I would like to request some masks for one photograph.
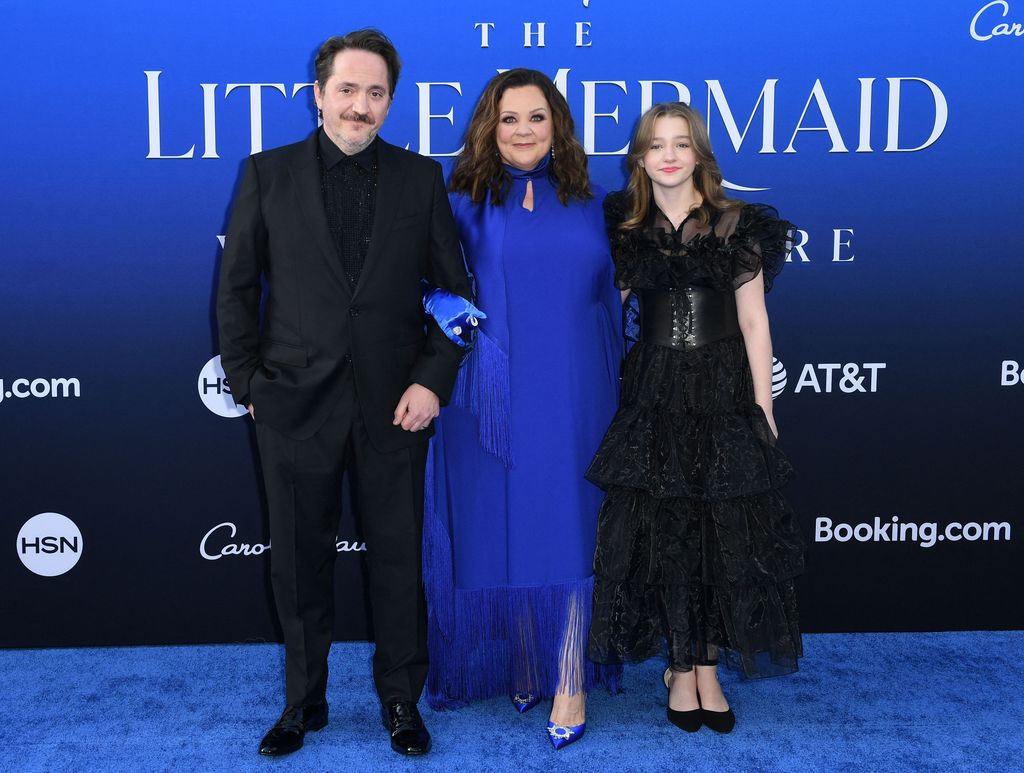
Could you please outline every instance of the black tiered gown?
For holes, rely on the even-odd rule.
[[[676,230],[656,207],[646,225],[626,233],[616,230],[629,209],[623,193],[611,193],[604,202],[619,287],[631,289],[640,299],[641,336],[626,359],[620,406],[586,475],[607,492],[600,514],[595,562],[594,608],[587,656],[602,664],[645,659],[668,651],[669,663],[679,670],[720,660],[752,678],[795,671],[802,651],[792,579],[803,571],[804,544],[796,517],[778,491],[793,473],[789,462],[778,449],[763,412],[754,402],[752,377],[736,315],[734,290],[761,272],[767,292],[783,264],[792,227],[771,208],[755,204],[715,213],[709,225],[700,229],[691,216]]]

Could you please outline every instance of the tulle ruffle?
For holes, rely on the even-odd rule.
[[[760,493],[779,487],[790,479],[793,470],[787,458],[764,439],[769,430],[763,414],[756,406],[749,413],[682,413],[664,414],[656,409],[633,406],[619,411],[587,473],[587,478],[601,487],[622,486],[644,490],[656,497],[681,497],[717,501]]]
[[[655,228],[639,228],[624,232],[617,228],[632,212],[624,192],[609,193],[604,202],[606,222],[616,267],[616,283],[623,288],[677,288],[692,285],[712,287],[721,291],[732,291],[763,272],[766,292],[770,290],[792,246],[793,223],[780,219],[774,207],[760,204],[743,204],[731,233],[721,234],[711,230],[681,243],[674,234]]]
[[[785,455],[777,449],[762,410],[753,402],[752,385],[741,336],[736,336],[687,352],[641,343],[632,349],[627,359],[622,389],[623,401],[587,472],[588,479],[601,487],[622,486],[644,490],[657,497],[688,497],[704,500],[721,500],[764,492],[784,485],[792,475],[792,467]]]
[[[594,616],[602,625],[592,629],[588,647],[588,658],[601,663],[637,662],[653,657],[666,657],[674,670],[686,671],[694,666],[717,662],[749,678],[776,676],[795,672],[803,653],[792,580],[768,586],[724,589],[693,584],[686,586],[632,586],[598,580],[595,586]],[[662,609],[677,621],[666,639],[661,616]]]
[[[761,204],[745,204],[742,209],[736,228],[726,243],[725,250],[733,279],[733,290],[754,278],[760,271],[763,275],[765,292],[769,291],[781,270],[791,249],[795,226],[790,222],[780,219],[776,208]]]
[[[718,502],[693,500],[683,497],[658,498],[640,490],[615,487],[610,491],[602,509],[598,529],[598,548],[595,558],[595,571],[600,580],[635,585],[653,585],[688,586],[696,580],[702,585],[726,589],[771,585],[781,580],[788,580],[802,573],[804,544],[797,520],[783,497],[775,491]],[[674,629],[684,621],[670,613],[669,618]]]
[[[748,677],[770,676],[794,671],[802,650],[792,578],[803,572],[803,542],[795,517],[780,495],[775,491],[721,502],[705,502],[684,498],[656,498],[643,491],[616,487],[610,492],[600,517],[593,618],[587,656],[600,663],[618,663],[667,654],[673,668],[684,669],[719,658]]]

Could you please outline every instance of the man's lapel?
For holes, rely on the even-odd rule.
[[[383,248],[392,224],[405,181],[399,160],[399,154],[394,147],[378,137],[377,142],[377,157],[378,171],[371,238],[354,295],[358,295],[359,291],[368,281],[367,276],[377,269],[381,261]]]
[[[331,270],[336,276],[346,292],[351,292],[349,283],[344,273],[335,244],[331,236],[324,208],[321,173],[318,157],[318,129],[312,133],[304,144],[301,160],[290,168],[299,209],[308,227],[309,232]]]

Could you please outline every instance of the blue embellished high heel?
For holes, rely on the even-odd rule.
[[[517,711],[522,714],[537,706],[540,702],[540,697],[527,692],[528,693],[515,693],[511,699]]]
[[[551,743],[555,750],[560,749],[579,740],[584,735],[586,728],[586,722],[576,726],[571,726],[559,725],[549,721],[547,725],[547,730]]]

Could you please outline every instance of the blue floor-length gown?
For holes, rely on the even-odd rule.
[[[546,161],[530,173],[506,167],[514,179],[502,205],[474,204],[463,194],[452,195],[452,204],[469,271],[475,276],[478,306],[488,315],[479,328],[474,347],[460,371],[451,404],[441,412],[428,463],[425,575],[430,610],[428,700],[435,707],[455,707],[474,699],[525,692],[550,697],[562,686],[571,692],[601,683],[616,688],[619,669],[588,664],[583,655],[590,617],[597,515],[603,494],[583,475],[616,408],[621,355],[621,305],[605,230],[600,197],[561,204]],[[522,207],[528,179],[533,179],[533,211]]]

